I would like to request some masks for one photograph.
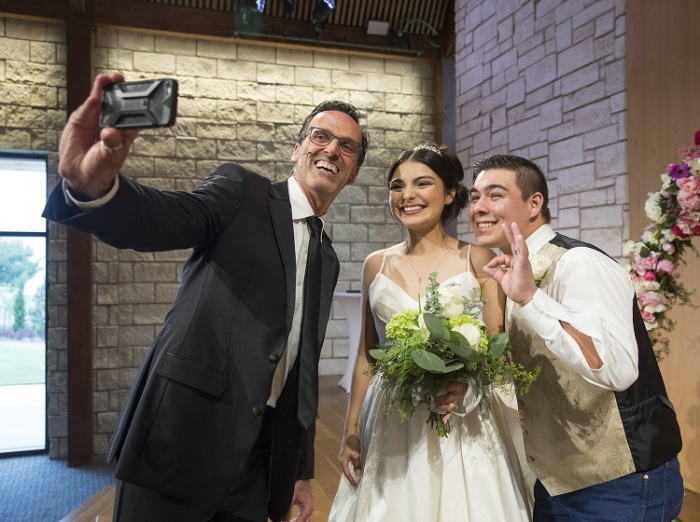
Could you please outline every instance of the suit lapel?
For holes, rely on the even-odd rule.
[[[319,346],[322,345],[330,312],[331,304],[333,297],[333,293],[337,279],[338,265],[337,255],[332,247],[332,243],[329,237],[324,233],[321,245],[322,269],[319,326]]]
[[[270,206],[275,236],[282,258],[287,287],[287,329],[291,328],[294,306],[295,293],[296,259],[293,230],[287,180],[273,183],[270,192]],[[319,346],[322,344],[327,324],[329,318],[333,292],[337,278],[338,262],[336,254],[332,247],[332,243],[328,235],[324,233],[321,245],[322,269],[319,327]]]
[[[270,192],[270,209],[275,237],[281,256],[286,281],[287,315],[286,320],[287,332],[291,327],[294,308],[295,292],[296,262],[295,252],[294,235],[292,222],[291,205],[289,199],[287,183],[286,181],[273,183]]]

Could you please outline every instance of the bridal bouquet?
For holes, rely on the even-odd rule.
[[[505,385],[512,379],[519,393],[525,393],[540,371],[529,372],[511,360],[507,333],[502,333],[492,337],[487,334],[485,325],[480,318],[483,305],[480,299],[480,288],[475,288],[470,296],[463,296],[455,287],[447,286],[441,288],[437,281],[437,273],[431,273],[423,309],[420,302],[418,310],[404,310],[393,315],[386,326],[386,341],[368,352],[375,360],[370,366],[370,373],[382,375],[389,395],[389,409],[397,406],[402,420],[411,417],[420,403],[430,404],[433,397],[441,395],[452,381],[474,381],[478,387],[490,384]],[[443,414],[431,411],[428,419],[439,437],[448,436],[451,425],[442,421]]]

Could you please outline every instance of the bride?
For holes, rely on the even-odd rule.
[[[433,407],[445,413],[451,425],[450,436],[439,438],[426,420],[429,412],[426,405],[420,405],[412,417],[402,422],[397,411],[386,413],[387,399],[380,377],[366,374],[369,363],[367,351],[377,345],[384,335],[384,327],[395,312],[418,308],[417,296],[424,296],[431,272],[437,272],[440,286],[454,285],[468,298],[472,289],[481,285],[484,305],[483,320],[492,334],[503,330],[504,298],[494,281],[488,279],[481,269],[494,255],[491,250],[460,241],[446,234],[445,227],[468,204],[468,192],[462,183],[464,173],[462,163],[451,149],[432,145],[422,145],[400,154],[388,173],[389,203],[392,214],[407,230],[407,239],[401,243],[369,255],[364,264],[362,279],[363,322],[359,351],[355,365],[339,460],[343,473],[328,521],[339,522],[471,521],[518,522],[531,520],[528,494],[513,440],[519,436],[519,424],[512,409],[505,408],[498,393],[457,382],[451,384],[444,395],[435,398]]]

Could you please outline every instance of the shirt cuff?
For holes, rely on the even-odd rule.
[[[72,194],[65,180],[62,180],[62,189],[66,203],[87,211],[99,208],[107,204],[112,200],[119,188],[120,184],[119,175],[114,180],[113,184],[108,193],[100,198],[94,200],[82,201]]]

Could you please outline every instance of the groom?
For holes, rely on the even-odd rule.
[[[506,329],[515,348],[514,357],[529,369],[539,364],[542,372],[528,393],[518,398],[527,460],[536,476],[534,522],[564,521],[629,522],[670,522],[681,510],[683,487],[677,455],[681,448],[680,431],[636,302],[632,282],[623,267],[593,246],[555,233],[549,225],[548,190],[545,176],[536,164],[519,156],[495,155],[475,164],[469,216],[477,244],[500,249],[503,254],[494,258],[485,268],[507,294]]]

